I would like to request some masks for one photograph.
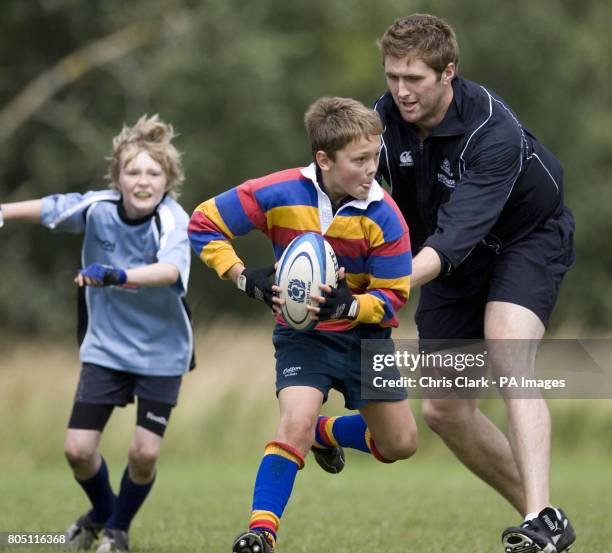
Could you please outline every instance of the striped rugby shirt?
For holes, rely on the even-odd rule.
[[[200,204],[192,215],[188,231],[192,246],[201,260],[223,278],[228,270],[237,263],[242,263],[229,241],[257,228],[271,240],[276,260],[280,258],[285,248],[296,236],[308,232],[321,233],[330,244],[337,255],[339,266],[345,268],[348,285],[359,300],[360,309],[356,320],[336,320],[318,323],[317,330],[344,331],[360,323],[375,324],[385,327],[398,327],[397,311],[406,303],[409,294],[412,259],[407,225],[393,200],[375,180],[365,200],[354,199],[342,205],[334,215],[330,199],[317,182],[315,164],[302,168],[293,168],[248,181]],[[277,322],[286,324],[280,315]]]

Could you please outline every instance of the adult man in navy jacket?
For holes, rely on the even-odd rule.
[[[528,346],[541,339],[558,295],[561,280],[573,262],[573,217],[563,202],[562,169],[558,161],[522,125],[510,108],[496,94],[477,84],[457,76],[458,48],[453,29],[439,17],[417,14],[396,20],[379,41],[389,90],[375,104],[385,125],[380,170],[410,227],[414,253],[412,286],[423,286],[416,319],[420,340],[475,339],[520,339],[526,364],[533,368],[535,349]],[[526,518],[521,525],[504,530],[502,541],[506,552],[542,551],[556,553],[566,550],[576,538],[565,514],[549,503],[550,417],[545,400],[505,397],[508,413],[509,439],[478,410],[476,399],[425,399],[423,405],[425,420],[468,468],[503,495]],[[494,345],[490,361],[499,372],[513,370],[512,360]]]

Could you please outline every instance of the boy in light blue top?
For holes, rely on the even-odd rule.
[[[184,302],[190,270],[190,247],[187,234],[188,216],[175,200],[178,187],[184,179],[179,152],[172,143],[173,128],[156,117],[143,116],[133,127],[125,127],[114,140],[109,173],[112,189],[104,191],[52,195],[41,199],[0,205],[0,221],[23,220],[40,223],[54,230],[84,234],[81,269],[74,280],[80,288],[79,319],[80,354],[82,369],[66,436],[65,453],[76,479],[92,502],[92,508],[72,525],[67,532],[69,547],[76,549],[90,549],[102,529],[105,533],[96,553],[128,550],[128,532],[131,521],[152,488],[162,440],[172,408],[176,405],[182,376],[193,364],[193,338],[187,308]],[[113,494],[105,461],[97,451],[102,432],[115,406],[123,406],[134,401],[138,396],[137,423],[119,493]]]

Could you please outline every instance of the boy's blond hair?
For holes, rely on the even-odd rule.
[[[161,165],[166,175],[168,192],[171,197],[177,198],[179,194],[179,188],[184,180],[184,174],[181,161],[182,154],[171,142],[175,135],[172,125],[163,122],[156,113],[151,118],[144,114],[132,127],[124,126],[122,130],[112,141],[113,147],[107,178],[110,179],[112,189],[118,190],[118,185],[120,170],[124,166],[141,152],[145,151],[156,161]]]
[[[366,107],[360,102],[350,98],[332,97],[322,97],[313,103],[305,113],[304,120],[311,146],[313,158],[316,156],[316,152],[322,150],[334,161],[335,153],[343,148],[348,144],[362,136],[373,136],[383,134],[383,125],[377,112]]]
[[[440,75],[450,62],[454,64],[457,71],[459,59],[459,48],[453,28],[443,19],[429,14],[414,14],[409,16],[396,19],[377,42],[382,55],[383,65],[387,56],[401,59],[407,57],[412,61],[418,58]]]

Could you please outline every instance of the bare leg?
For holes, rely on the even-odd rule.
[[[525,504],[518,470],[507,437],[477,408],[475,400],[463,399],[428,399],[423,401],[423,415],[428,426],[438,433],[448,447],[466,467],[506,498],[521,514],[525,514]]]
[[[133,438],[128,455],[128,469],[130,478],[135,484],[144,485],[152,481],[155,475],[156,467],[156,463],[159,458],[162,440],[160,436],[149,430],[140,426],[136,426]]]
[[[538,513],[550,504],[549,491],[550,445],[551,424],[549,411],[545,400],[539,396],[532,399],[519,399],[505,398],[507,408],[511,448],[520,476],[525,503],[525,511],[529,513]],[[543,324],[533,312],[521,306],[504,302],[490,302],[487,306],[485,317],[485,333],[495,372],[502,373],[510,371],[531,374],[534,368],[537,345],[545,330]],[[499,342],[499,349],[495,344],[495,340],[513,340],[513,342]],[[502,353],[507,351],[511,347],[511,355]],[[501,350],[502,354],[496,353],[496,349]]]
[[[291,386],[281,390],[278,395],[280,412],[280,420],[275,440],[295,447],[304,457],[309,452],[314,440],[316,423],[323,401],[323,395],[318,389],[306,386]]]
[[[74,475],[77,479],[82,481],[90,478],[96,474],[100,468],[101,462],[101,458],[97,450],[101,435],[100,431],[76,429],[69,428],[66,433],[64,449],[65,455],[73,471]]]
[[[384,459],[397,460],[409,458],[417,451],[417,427],[407,399],[402,401],[389,402],[375,401],[369,403],[360,410],[378,450]]]

